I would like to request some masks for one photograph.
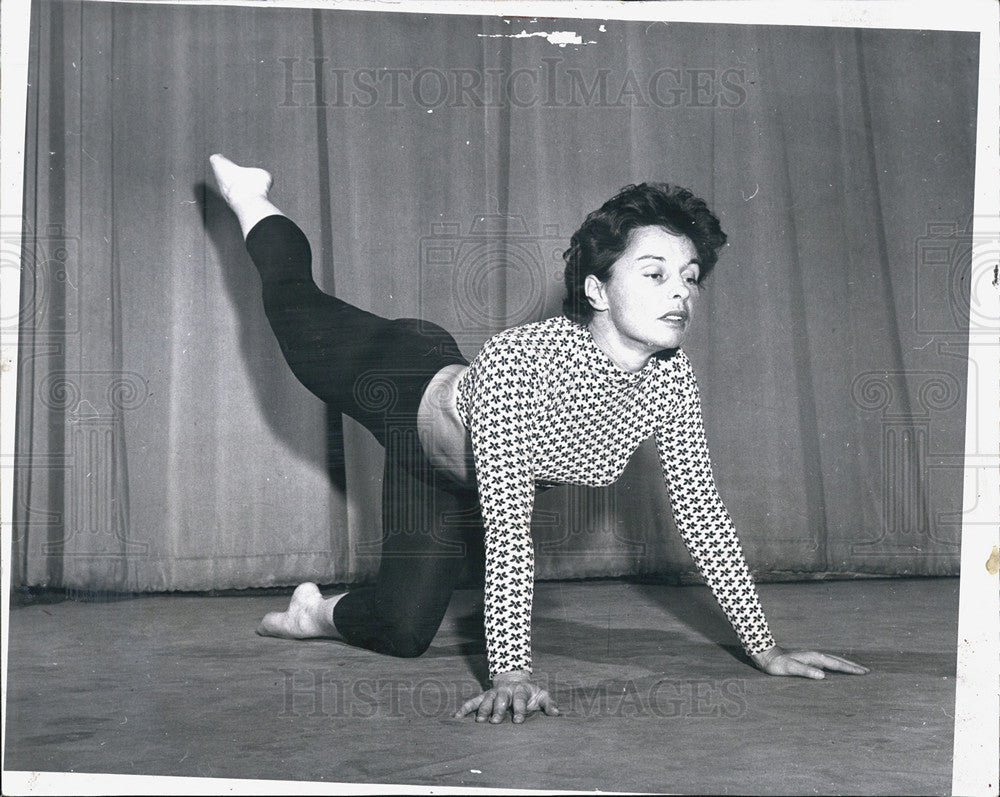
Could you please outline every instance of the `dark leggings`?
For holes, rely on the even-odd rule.
[[[302,231],[285,216],[271,216],[260,221],[247,235],[247,248],[261,275],[265,312],[286,360],[297,378],[316,396],[363,424],[386,449],[382,494],[382,541],[380,566],[375,583],[352,590],[336,604],[333,619],[338,631],[349,643],[393,656],[412,657],[424,653],[438,629],[453,591],[464,572],[465,550],[482,538],[482,522],[476,490],[460,487],[429,465],[417,438],[417,410],[426,385],[441,368],[453,364],[468,364],[451,335],[438,326],[415,319],[386,320],[322,292],[312,279],[310,246]]]

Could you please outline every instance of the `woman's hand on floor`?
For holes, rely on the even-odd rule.
[[[515,670],[499,674],[493,678],[493,686],[481,694],[465,702],[454,716],[459,718],[475,712],[477,722],[489,721],[495,724],[501,723],[509,710],[512,714],[514,724],[523,722],[527,714],[540,709],[549,716],[559,715],[559,711],[554,701],[547,691],[531,681],[529,673],[519,670]]]
[[[868,668],[840,657],[813,651],[787,651],[775,645],[767,650],[750,656],[754,664],[764,672],[771,675],[788,676],[796,676],[823,680],[825,676],[824,670],[859,675],[869,673]]]

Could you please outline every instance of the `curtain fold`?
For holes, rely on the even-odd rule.
[[[509,22],[499,18],[254,7],[38,2],[33,8],[27,142],[14,539],[17,584],[129,591],[216,589],[365,579],[378,565],[382,452],[366,430],[322,406],[288,371],[262,311],[259,282],[232,216],[211,185],[207,156],[216,151],[274,172],[273,199],[310,237],[319,286],[384,317],[421,317],[450,329],[470,359],[492,333],[560,312],[562,251],[584,216],[627,183],[662,179],[691,187],[718,213],[731,240],[705,290],[687,349],[698,374],[717,480],[758,578],[957,573],[962,489],[969,244],[975,147],[977,38],[966,33],[559,20]],[[676,535],[653,446],[644,443],[617,486],[598,490],[565,487],[540,496],[534,519],[540,578],[653,573],[687,578],[693,567]],[[582,43],[561,46],[552,31],[574,31]]]

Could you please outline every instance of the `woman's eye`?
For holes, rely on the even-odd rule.
[[[697,285],[698,283],[698,278],[693,276],[687,276],[686,278],[685,276],[685,281],[689,284],[693,285]]]
[[[662,278],[661,274],[657,272],[653,272],[655,273],[649,273],[645,275],[646,277],[651,278],[655,280],[658,280]]]

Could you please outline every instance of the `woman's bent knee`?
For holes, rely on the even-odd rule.
[[[430,646],[437,629],[423,628],[408,624],[401,624],[394,627],[385,629],[385,648],[383,652],[399,658],[413,658],[421,656]]]
[[[394,652],[391,654],[401,658],[415,658],[421,656],[429,648],[432,638],[428,638],[421,636],[400,635],[390,641]]]

